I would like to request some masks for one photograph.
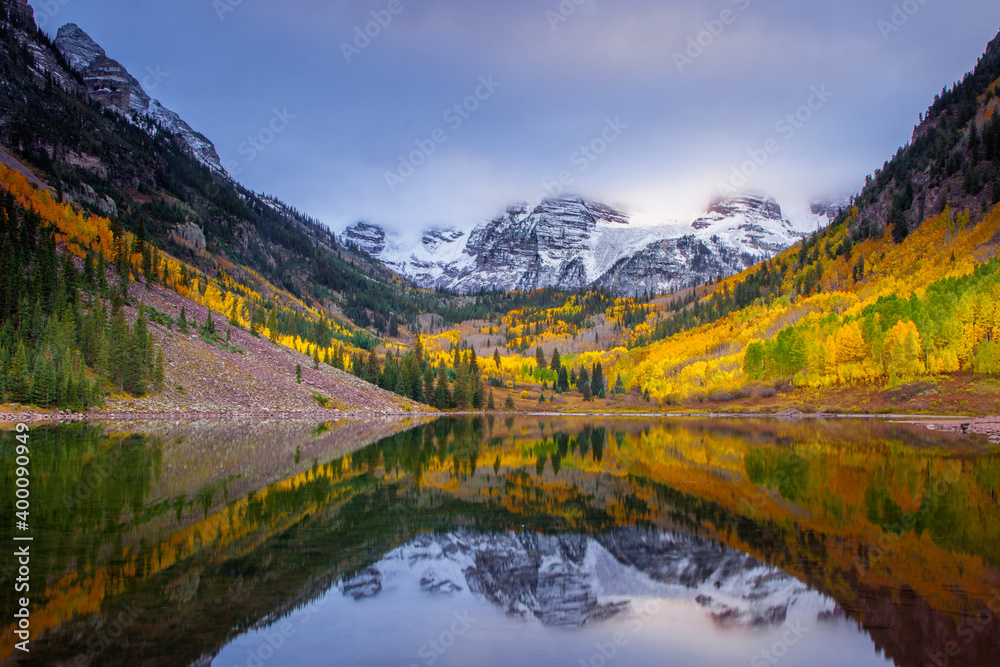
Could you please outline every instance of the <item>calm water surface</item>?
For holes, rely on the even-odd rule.
[[[1000,665],[1000,451],[979,440],[938,434],[916,427],[864,421],[688,420],[481,417],[407,423],[153,423],[37,428],[31,433],[32,471],[31,654],[18,653],[9,619],[0,646],[6,664],[283,666],[334,665],[464,666],[519,665],[899,666]],[[14,433],[0,433],[3,540],[13,545]],[[0,558],[4,619],[15,610],[13,559]]]

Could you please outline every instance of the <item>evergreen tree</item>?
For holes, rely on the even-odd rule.
[[[536,349],[536,360],[538,368],[545,368],[547,364],[545,358],[542,348],[539,345]]]
[[[142,261],[141,268],[147,289],[150,289],[152,285],[156,282],[156,272],[154,269],[153,258],[153,254],[149,247],[150,246],[145,246],[142,255]]]
[[[123,371],[123,388],[131,394],[136,395],[142,395],[146,392],[145,380],[147,373],[147,361],[152,359],[148,351],[149,339],[144,310],[140,306],[140,311],[126,346],[125,357],[125,367]]]
[[[99,253],[98,256],[96,272],[96,285],[102,295],[106,295],[108,291],[107,274],[107,269],[103,253]]]
[[[550,365],[550,369],[558,373],[562,367],[561,360],[558,348],[554,349]]]
[[[454,383],[452,403],[459,409],[463,410],[468,409],[471,403],[471,394],[469,384],[469,371],[465,364],[460,359],[456,372],[456,377]]]
[[[502,362],[499,350],[495,350],[493,357],[498,373],[501,369]]]
[[[269,331],[269,339],[276,343],[279,334],[278,329],[278,323],[276,314],[273,309],[268,316],[267,323],[267,327]]]
[[[424,368],[422,380],[424,402],[425,402],[432,407],[437,407],[436,402],[436,396],[434,380],[434,371],[428,363]]]
[[[559,393],[564,393],[568,392],[570,387],[568,374],[565,367],[560,366],[558,373],[557,387]]]
[[[416,362],[418,365],[422,366],[424,362],[424,349],[422,341],[422,337],[418,334],[413,350]]]
[[[435,406],[440,410],[451,408],[452,400],[449,388],[445,367],[443,365],[438,368],[435,392]]]
[[[29,394],[29,399],[32,404],[42,407],[47,407],[55,403],[56,385],[56,379],[50,355],[46,353],[37,355],[31,379],[31,386]]]
[[[295,372],[296,382],[301,385],[302,382],[302,373],[301,364],[297,363],[295,367]]]
[[[10,375],[8,381],[8,391],[12,399],[17,403],[26,404],[30,400],[31,376],[29,365],[29,360],[27,350],[23,343],[19,341],[12,363]]]
[[[492,387],[489,392],[486,409],[491,412],[496,410],[494,395]]]
[[[134,357],[130,348],[132,340],[124,315],[124,309],[120,307],[113,312],[108,335],[107,374],[112,383],[118,387],[119,391],[125,391],[125,385],[129,375],[131,361]]]
[[[606,398],[606,392],[603,374],[603,368],[601,362],[596,362],[593,367],[591,383],[591,392],[595,397],[603,399]]]
[[[378,356],[373,348],[369,353],[365,367],[364,379],[370,383],[378,385],[381,372],[380,361]]]
[[[472,407],[478,410],[483,408],[486,400],[485,391],[485,387],[476,351],[474,347],[470,350],[469,376],[470,400]]]
[[[215,336],[216,330],[212,316],[212,310],[208,308],[206,319],[204,323],[202,328],[204,333],[209,336]]]
[[[509,394],[505,400],[504,407],[505,411],[509,411],[508,412],[516,410],[516,407],[513,399]]]
[[[621,374],[619,373],[616,381],[614,389],[614,393],[617,394],[622,395],[626,393],[626,391],[621,378]]]
[[[186,307],[182,306],[178,322],[178,329],[181,334],[187,335],[189,332],[188,325],[185,308]]]

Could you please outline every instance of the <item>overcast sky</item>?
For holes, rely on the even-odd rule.
[[[213,141],[228,170],[249,188],[274,195],[338,229],[362,219],[406,232],[438,224],[469,228],[501,212],[507,204],[564,190],[624,207],[642,221],[683,220],[704,209],[714,192],[728,184],[774,196],[789,209],[817,197],[856,193],[867,175],[909,140],[914,124],[939,90],[971,70],[1000,25],[997,0],[712,0],[698,3],[667,0],[281,0],[31,0],[38,22],[53,35],[62,24],[74,21],[150,88],[149,92]]]

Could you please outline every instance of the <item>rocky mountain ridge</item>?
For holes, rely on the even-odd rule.
[[[77,25],[70,23],[60,28],[52,44],[66,60],[70,67],[82,77],[83,84],[90,98],[127,116],[131,116],[138,122],[148,117],[156,123],[148,129],[155,132],[157,126],[176,135],[198,161],[220,174],[224,171],[214,145],[203,135],[197,132],[175,112],[162,106],[158,100],[151,98],[142,85],[123,65],[107,56],[105,50]]]
[[[704,539],[627,527],[594,537],[578,535],[546,536],[530,533],[493,534],[459,531],[443,535],[424,535],[386,555],[382,560],[356,576],[336,585],[341,594],[358,600],[372,598],[399,588],[402,581],[418,582],[421,590],[430,594],[469,594],[484,599],[509,614],[535,619],[549,627],[578,627],[627,612],[633,600],[645,598],[692,599],[718,623],[731,627],[755,628],[783,624],[792,608],[817,618],[834,616],[838,612],[835,603],[793,577],[740,552]]]
[[[792,222],[774,199],[757,196],[745,196],[714,201],[705,214],[688,225],[639,226],[632,223],[628,214],[606,205],[575,196],[545,200],[533,207],[523,203],[511,206],[503,214],[475,228],[469,235],[457,229],[429,230],[415,243],[409,243],[374,224],[362,222],[349,226],[339,238],[385,264],[388,268],[428,289],[443,288],[468,293],[482,290],[529,291],[545,287],[577,289],[593,286],[604,287],[622,296],[648,290],[661,292],[739,272],[778,253],[828,222],[828,207],[819,207]]]

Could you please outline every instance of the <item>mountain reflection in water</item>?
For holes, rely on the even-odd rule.
[[[119,435],[93,426],[37,430],[33,496],[40,509],[33,573],[33,616],[40,630],[29,658],[1,649],[19,664],[296,665],[601,664],[615,658],[623,664],[750,665],[990,665],[1000,646],[1000,630],[990,609],[1000,588],[1000,513],[996,503],[1000,458],[987,444],[910,427],[863,421],[692,420],[453,417],[417,426],[390,423],[148,424],[129,425],[140,434]],[[13,439],[5,433],[0,442],[6,457]]]

